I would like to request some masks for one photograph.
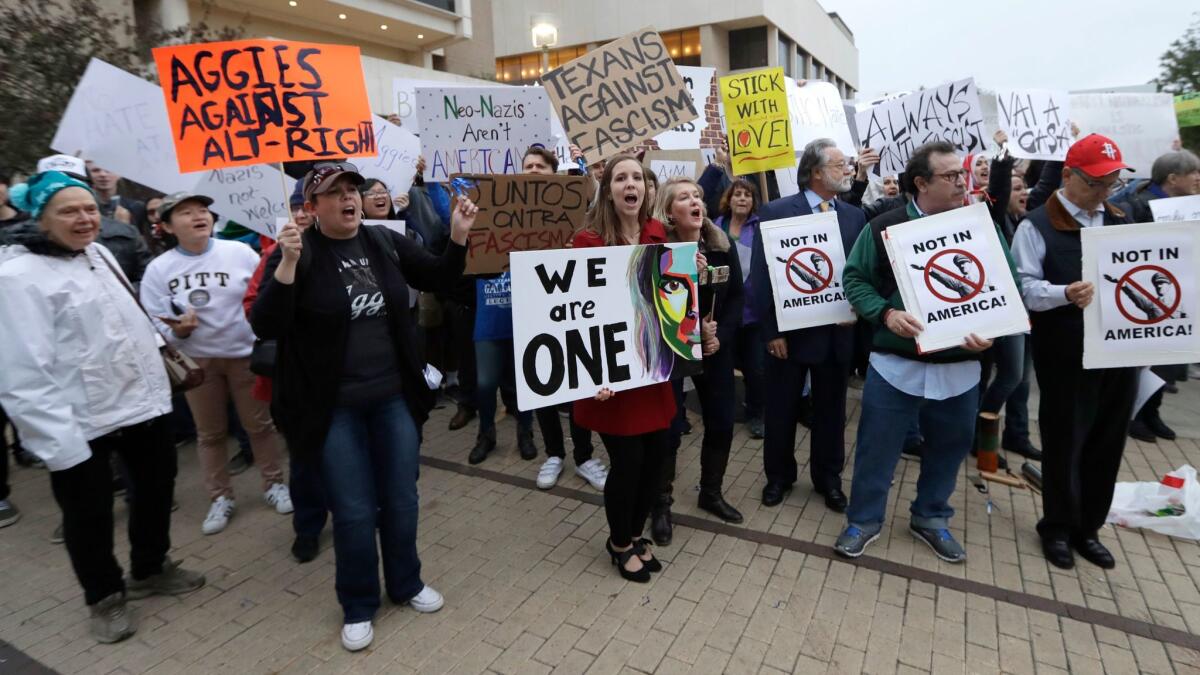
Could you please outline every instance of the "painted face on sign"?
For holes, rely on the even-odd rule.
[[[698,313],[698,296],[693,276],[695,261],[687,256],[675,256],[671,248],[663,247],[653,278],[655,303],[660,325],[662,338],[672,351],[687,359],[693,360],[701,358]]]

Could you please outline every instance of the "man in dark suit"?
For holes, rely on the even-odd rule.
[[[795,451],[796,428],[806,376],[811,376],[812,419],[810,473],[815,491],[823,496],[828,507],[837,512],[844,512],[847,502],[840,478],[845,458],[844,435],[848,378],[854,351],[854,322],[782,332],[778,330],[772,293],[757,293],[754,297],[762,322],[767,351],[771,358],[766,365],[766,400],[764,462],[767,483],[761,495],[764,506],[779,505],[797,478]],[[830,139],[817,139],[806,145],[798,165],[799,193],[769,202],[757,212],[762,222],[832,210],[837,213],[844,249],[849,252],[867,220],[862,210],[835,198],[849,188],[853,178],[844,154]],[[755,288],[772,289],[760,228],[754,242],[751,264],[752,283]],[[839,278],[842,270],[833,270]]]

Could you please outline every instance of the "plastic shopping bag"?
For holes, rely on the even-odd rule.
[[[1167,474],[1158,482],[1125,482],[1116,484],[1107,522],[1129,528],[1143,528],[1167,535],[1191,539],[1200,539],[1200,485],[1197,481],[1197,472],[1191,465],[1185,465]]]

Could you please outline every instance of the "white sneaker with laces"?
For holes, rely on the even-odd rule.
[[[274,507],[277,513],[286,515],[292,513],[294,508],[288,487],[284,483],[280,482],[278,483],[273,483],[269,489],[264,493],[264,499],[266,503]]]
[[[596,459],[591,459],[575,468],[576,474],[580,476],[598,490],[603,490],[605,486],[608,470],[600,460]]]
[[[343,646],[346,650],[353,652],[359,651],[370,645],[373,640],[373,627],[370,621],[344,624],[341,634],[341,638]]]
[[[549,457],[543,464],[538,473],[536,486],[541,489],[549,489],[555,486],[562,471],[563,459],[558,457]]]
[[[442,608],[444,604],[444,597],[437,591],[426,584],[420,592],[409,601],[410,605],[417,611],[423,613],[430,613],[435,612]]]
[[[202,525],[202,530],[205,535],[215,534],[221,532],[228,524],[235,510],[236,506],[235,501],[230,497],[220,496],[213,501]]]

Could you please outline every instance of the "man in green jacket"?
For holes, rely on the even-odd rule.
[[[846,528],[836,542],[835,550],[844,557],[858,557],[881,533],[891,481],[908,430],[918,418],[925,440],[916,497],[911,506],[910,531],[940,558],[949,562],[965,561],[966,553],[947,529],[954,509],[947,503],[955,488],[958,471],[972,444],[979,401],[979,353],[990,347],[993,341],[971,334],[961,347],[919,355],[914,338],[924,329],[921,321],[905,309],[880,236],[887,227],[963,206],[967,177],[953,145],[935,141],[919,147],[907,162],[903,184],[910,199],[906,205],[875,217],[861,233],[847,259],[843,280],[847,296],[858,315],[876,327],[863,395]],[[1014,264],[1004,249],[1011,270]]]

